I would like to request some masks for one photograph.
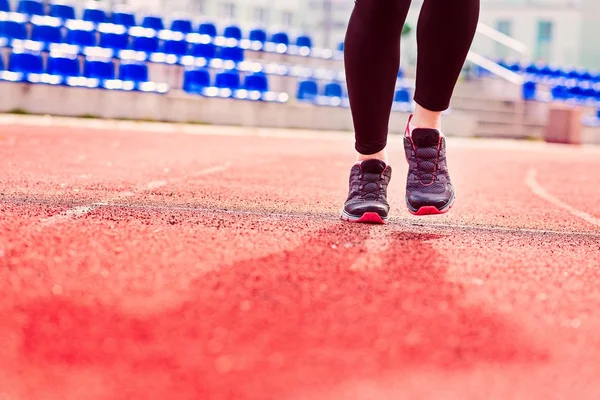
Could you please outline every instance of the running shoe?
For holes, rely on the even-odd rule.
[[[354,165],[351,170],[349,182],[349,194],[342,213],[342,219],[352,222],[372,223],[381,224],[387,222],[390,207],[387,201],[387,190],[391,177],[391,168],[385,162],[375,159],[371,159],[360,162]]]
[[[448,171],[446,159],[446,144],[445,137],[436,129],[415,128],[410,136],[407,132],[404,137],[405,152],[409,167],[406,191],[406,201],[409,211],[414,215],[422,216],[443,214],[449,211],[453,205],[455,198],[455,191]]]

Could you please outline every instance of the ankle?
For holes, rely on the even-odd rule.
[[[413,115],[410,121],[410,125],[415,128],[429,128],[434,129],[441,130],[441,112],[436,112],[428,110],[422,107],[417,104]]]
[[[357,153],[357,157],[356,160],[357,162],[361,162],[366,160],[375,159],[383,161],[387,164],[387,152],[385,149],[381,151],[373,154],[365,155],[366,154]]]

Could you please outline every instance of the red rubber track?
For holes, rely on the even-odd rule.
[[[349,224],[339,218],[352,159],[352,140],[309,139],[189,135],[23,126],[0,127],[0,399],[261,399],[355,400],[374,399],[598,399],[600,392],[600,228],[592,222],[600,217],[600,150],[527,143],[449,140],[449,166],[458,191],[457,202],[449,214],[424,218],[411,216],[404,205],[405,164],[399,139],[391,139],[390,154],[394,169],[390,193],[393,214],[387,225]],[[536,183],[554,197],[591,218],[589,222],[540,197],[525,183],[534,169]]]

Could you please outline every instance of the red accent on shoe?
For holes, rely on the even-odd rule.
[[[360,218],[356,219],[352,219],[345,216],[342,216],[342,220],[343,219],[349,222],[357,223],[380,224],[384,224],[386,223],[377,212],[365,212]]]

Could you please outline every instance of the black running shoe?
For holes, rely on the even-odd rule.
[[[342,219],[352,222],[374,223],[383,224],[387,220],[389,212],[389,205],[387,201],[387,190],[391,177],[391,167],[387,166],[385,162],[375,159],[370,159],[357,164],[352,167],[349,182],[349,194],[342,213]]]
[[[406,201],[409,211],[414,215],[418,216],[444,214],[452,208],[455,198],[455,191],[449,175],[446,159],[446,144],[445,137],[436,129],[415,128],[411,136],[405,135],[404,140],[405,152],[409,167],[406,191]]]

